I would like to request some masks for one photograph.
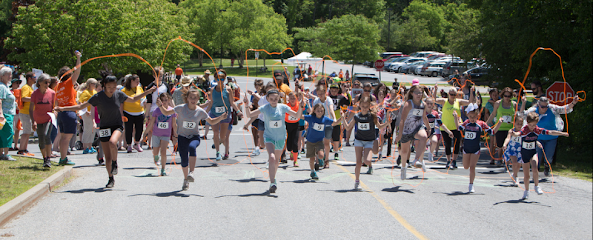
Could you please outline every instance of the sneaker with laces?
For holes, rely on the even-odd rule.
[[[226,152],[222,159],[225,160],[227,160],[229,158],[229,154],[227,153]]]
[[[97,153],[97,150],[95,148],[91,147],[91,149],[90,147],[91,153]]]
[[[25,154],[24,155],[33,157],[34,156],[36,155],[32,153],[31,153],[27,150],[25,150]]]
[[[59,161],[59,165],[75,165],[75,163],[71,162],[67,157],[64,159],[60,159]]]
[[[104,187],[107,188],[113,188],[114,186],[114,182],[115,182],[113,177],[109,177],[109,180],[106,186]]]
[[[369,167],[367,173],[367,174],[372,175],[373,173],[373,168],[371,167]]]
[[[401,171],[401,175],[400,173],[401,180],[405,180],[406,178],[406,174],[407,168],[402,168]]]
[[[262,153],[260,153],[260,149],[259,148],[255,148],[255,149],[252,153],[253,156],[258,156]]]
[[[89,149],[89,148],[85,148],[83,151],[83,154],[89,154],[93,152]]]
[[[475,193],[475,190],[473,184],[469,184],[469,193]]]
[[[167,175],[165,169],[161,169],[161,176],[166,176]]]
[[[118,168],[117,161],[113,160],[111,165],[112,169],[111,171],[112,175],[117,175],[118,173]]]
[[[302,149],[300,153],[303,154],[305,154],[305,149]]]
[[[513,176],[511,176],[512,180],[511,186],[514,187],[518,187],[518,183],[517,179]]]
[[[536,186],[535,187],[535,191],[538,195],[542,195],[543,193],[542,189],[540,188],[542,187]]]
[[[334,160],[337,161],[339,160],[339,155],[340,154],[336,153],[334,155]]]
[[[216,161],[221,161],[222,159],[220,152],[217,152],[216,155]]]
[[[423,172],[426,172],[426,165],[424,159],[421,163],[421,168]]]
[[[195,180],[194,175],[193,177],[193,172],[189,172],[187,177],[186,179],[190,182],[194,182]]]
[[[184,179],[182,187],[182,191],[185,191],[189,189],[189,181],[186,179]]]
[[[360,189],[361,191],[360,184],[359,180],[357,180],[355,181],[354,190],[356,191],[360,191]]]
[[[140,144],[136,144],[135,143],[134,148],[137,152],[143,152],[143,150]]]
[[[213,145],[212,143],[212,149],[215,149],[216,148],[214,143]]]
[[[433,158],[434,160],[433,155],[431,152],[430,152],[428,152],[428,160],[429,162],[433,162]]]
[[[412,166],[414,166],[416,168],[420,168],[421,166],[421,165],[418,161],[418,159],[414,159],[413,163],[412,161]]]
[[[45,159],[44,157],[44,161],[43,166],[45,168],[51,168],[51,163],[50,159],[46,157]]]
[[[275,193],[277,189],[277,184],[275,179],[274,182],[270,184],[269,192],[271,193]]]
[[[128,145],[127,149],[127,153],[132,153],[133,149],[132,151],[132,146]]]
[[[316,172],[315,171],[311,171],[310,176],[313,180],[318,180],[319,178]]]
[[[526,190],[523,195],[522,200],[525,200],[529,198],[529,192],[530,191]]]
[[[299,167],[299,165],[298,160],[294,160],[293,167]]]
[[[105,163],[103,158],[99,159],[98,160],[98,165],[101,166],[105,166]]]

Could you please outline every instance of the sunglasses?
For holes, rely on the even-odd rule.
[[[364,92],[371,92],[371,90],[364,90]]]
[[[513,96],[511,95],[503,95],[503,97],[511,98]]]
[[[539,105],[540,108],[548,108],[548,106],[546,104],[545,106]]]

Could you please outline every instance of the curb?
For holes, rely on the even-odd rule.
[[[27,209],[38,200],[45,195],[53,190],[54,187],[62,183],[64,179],[69,178],[72,174],[72,166],[65,166],[63,169],[46,179],[29,190],[10,201],[1,206],[0,207],[0,227],[1,227]]]

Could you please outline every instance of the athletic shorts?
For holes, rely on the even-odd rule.
[[[253,121],[251,125],[256,128],[258,128],[258,125],[261,120],[259,119],[257,119]]]
[[[306,142],[306,157],[308,158],[312,158],[316,156],[317,152],[322,151],[324,150],[324,146],[323,141],[319,141],[314,143],[312,142]]]
[[[437,141],[440,141],[442,136],[440,135],[442,134],[435,134],[433,135],[437,136]]]
[[[260,131],[264,131],[265,129],[265,124],[263,120],[259,119],[258,120],[257,130]]]
[[[159,148],[161,143],[161,141],[166,141],[168,145],[169,139],[170,141],[170,136],[157,136],[153,134],[151,144],[153,148]]]
[[[364,141],[356,139],[355,138],[354,145],[356,147],[362,147],[366,149],[373,148],[373,145],[374,141]]]
[[[227,118],[220,121],[220,123],[231,123],[232,121],[232,114],[227,114]],[[218,117],[219,116],[215,116],[211,111],[208,115],[209,115],[209,117],[213,119]]]
[[[303,126],[299,126],[298,129],[298,131],[304,131],[305,129],[305,127]]]
[[[264,138],[264,143],[273,143],[275,147],[275,150],[283,150],[285,145],[285,139],[276,140],[268,138]]]
[[[62,112],[58,112],[57,120],[58,124],[58,127],[61,133],[68,134],[76,134],[78,118],[75,112],[71,111],[64,111]]]
[[[21,121],[23,131],[22,134],[30,134],[33,132],[32,128],[31,119],[29,114],[19,113],[18,116]],[[15,122],[17,121],[12,120]]]
[[[415,136],[419,131],[420,129],[424,127],[424,125],[419,125],[419,126],[415,128],[413,132],[409,134],[403,134],[401,139],[401,143],[405,143],[411,141],[411,140],[415,140]]]
[[[537,151],[535,150],[521,150],[522,162],[523,163],[529,163],[535,154],[536,157],[537,155]]]
[[[340,141],[341,132],[341,128],[340,125],[336,125],[338,126],[333,127],[332,134],[332,139],[335,143],[336,142]]]
[[[333,127],[331,126],[326,125],[324,131],[325,137],[323,138],[328,139],[332,139],[333,129]]]
[[[499,130],[499,131],[495,133],[496,139],[496,144],[498,148],[502,148],[506,139],[506,138],[508,134],[508,130]]]
[[[463,154],[476,154],[476,155],[480,154],[480,150],[479,150],[475,152],[471,152],[469,153],[464,150],[466,149],[463,149]]]
[[[99,136],[101,142],[109,142],[110,139],[113,132],[118,131],[123,134],[124,128],[123,126],[113,126],[111,127],[101,127],[97,132],[97,133]],[[104,130],[110,130],[105,132],[104,131]]]

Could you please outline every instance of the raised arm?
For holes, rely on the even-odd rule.
[[[259,109],[259,108],[252,112],[250,109],[250,103],[249,103],[247,98],[243,98],[245,99],[243,101],[245,105],[246,117],[251,118],[253,118],[259,115],[262,112]],[[300,116],[299,117],[300,119]]]
[[[81,68],[81,58],[82,54],[77,50],[76,49],[75,54],[77,58],[76,65],[74,68],[74,70],[71,78],[73,83],[77,81],[78,77],[80,76]]]
[[[498,107],[500,106],[500,101],[502,100],[498,100],[498,102],[497,100],[493,106],[493,111],[490,115],[486,122],[488,123],[492,122],[492,121],[497,114]]]
[[[138,101],[147,95],[152,93],[156,90],[156,86],[153,86],[153,87],[149,89],[141,94],[137,95],[133,97],[129,97],[124,101],[129,102],[136,102]]]

